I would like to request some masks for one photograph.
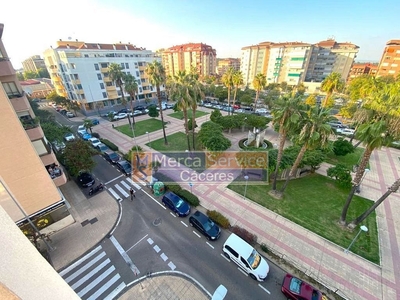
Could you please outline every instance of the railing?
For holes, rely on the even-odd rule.
[[[56,166],[52,167],[49,167],[47,170],[51,178],[53,179],[61,176],[63,173],[61,169],[62,168],[60,168]]]

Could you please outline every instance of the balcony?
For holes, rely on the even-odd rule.
[[[28,115],[26,116],[20,117],[21,124],[22,124],[25,130],[29,130],[38,128],[39,126],[38,122],[39,123],[37,118],[32,118],[32,117]],[[39,136],[40,139],[43,135],[43,132],[41,132],[41,134]]]
[[[47,164],[46,169],[49,174],[49,175],[53,180],[53,181],[56,186],[60,186],[66,183],[67,182],[66,177],[64,173],[61,168],[56,164],[52,163],[54,164],[48,165]]]
[[[80,79],[74,79],[73,81],[72,79],[72,84],[79,85],[77,84],[81,84],[81,83]]]
[[[104,76],[103,79],[104,82],[111,82],[112,81],[109,76]]]
[[[103,73],[108,73],[109,72],[109,68],[107,67],[105,68],[100,68],[100,71]]]
[[[0,57],[0,77],[4,76],[15,75],[15,71],[9,59],[9,58],[2,57],[1,59]]]
[[[112,86],[106,86],[106,88],[107,92],[111,92],[116,91],[116,87],[111,85]]]

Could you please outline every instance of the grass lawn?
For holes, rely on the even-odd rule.
[[[346,155],[344,156],[336,156],[333,152],[327,155],[326,162],[335,165],[339,163],[346,165],[350,170],[352,169],[354,165],[358,165],[363,154],[364,153],[364,149],[359,147],[360,148],[356,148],[354,152]]]
[[[143,120],[143,121],[136,122],[134,129],[135,136],[140,136],[146,134],[146,132],[150,132],[149,133],[162,129],[162,124],[161,120],[152,118],[152,119]],[[133,137],[132,131],[129,126],[129,124],[125,124],[127,125],[122,125],[114,128],[116,129],[122,133],[131,137]]]
[[[168,114],[168,116],[176,118],[182,120],[184,119],[183,112],[179,111],[177,112],[173,112],[175,113]],[[197,118],[208,114],[207,112],[199,111],[197,109],[195,116]],[[188,110],[188,118],[191,118],[192,114],[192,110]]]
[[[327,177],[316,174],[313,174],[302,178],[293,180],[289,184],[285,192],[284,198],[281,200],[273,199],[268,193],[272,186],[260,185],[248,185],[246,195],[247,198],[265,207],[344,248],[347,248],[359,230],[357,229],[352,232],[342,229],[338,224],[342,208],[347,197],[348,193],[348,189],[344,189],[337,186],[333,180]],[[368,226],[369,232],[361,234],[350,250],[355,253],[379,265],[379,249],[376,220],[376,216],[374,212],[362,224]],[[363,212],[373,203],[373,202],[358,196],[354,196],[348,212],[347,220],[350,221]],[[238,193],[243,195],[245,186],[232,183],[229,188]]]

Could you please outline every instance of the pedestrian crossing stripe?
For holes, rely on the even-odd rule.
[[[132,184],[135,188],[139,190],[140,189],[142,188],[135,182],[130,178],[127,178],[127,181]],[[133,176],[134,178],[144,186],[146,186],[146,184],[147,183],[143,182],[135,176]]]
[[[125,191],[121,186],[118,185],[120,184],[115,184],[114,186],[123,196],[127,198],[128,196],[129,198],[129,194],[126,192]]]
[[[120,199],[119,195],[111,188],[106,189],[111,193],[114,198],[118,200]]]
[[[102,249],[102,248],[100,245],[93,250],[77,261],[62,271],[58,274],[63,277],[66,274],[81,263],[89,258]]]
[[[68,283],[73,280],[84,272],[96,263],[107,254],[104,251],[101,253],[92,260],[89,262],[83,267],[73,274],[66,278],[65,279],[66,282]]]
[[[115,269],[115,267],[113,266],[111,266],[103,273],[98,277],[92,281],[92,282],[79,292],[77,293],[79,297],[81,297],[85,295],[91,290],[98,284],[106,277],[112,273]],[[119,276],[118,273],[117,275]]]

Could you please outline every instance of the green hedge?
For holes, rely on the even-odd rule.
[[[178,194],[182,189],[180,185],[176,184],[167,184],[166,187],[166,189],[176,194]]]
[[[214,211],[207,211],[207,216],[216,223],[223,228],[226,229],[230,227],[230,223],[228,219],[220,213],[218,211],[212,210]]]
[[[112,150],[114,151],[118,151],[118,146],[117,146],[113,143],[110,141],[106,139],[100,139],[102,143],[103,143],[107,146]]]
[[[196,207],[201,203],[196,195],[194,195],[188,191],[183,189],[176,191],[176,194],[185,200],[192,206]]]

